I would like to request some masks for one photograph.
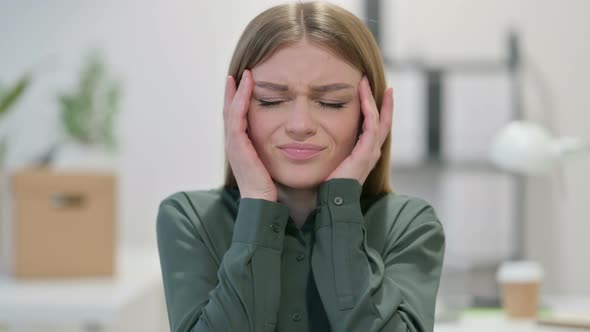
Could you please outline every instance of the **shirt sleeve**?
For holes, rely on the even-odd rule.
[[[400,212],[396,224],[409,225],[394,242],[389,237],[382,255],[367,245],[365,224],[360,205],[361,184],[354,179],[332,179],[321,184],[318,197],[319,208],[315,228],[316,241],[312,257],[312,268],[316,284],[333,331],[404,331],[421,332],[433,330],[435,304],[444,254],[444,231],[431,207],[426,204],[410,213]],[[400,218],[413,218],[409,223],[398,222]],[[371,220],[371,222],[385,222],[385,220]]]
[[[288,208],[282,204],[259,199],[241,199],[230,246],[219,264],[214,258],[194,224],[200,222],[197,212],[191,209],[187,200],[169,198],[160,204],[157,220],[157,238],[170,326],[172,332],[201,331],[273,331],[277,322],[277,313],[279,305],[281,253],[283,245],[284,231],[288,218]]]

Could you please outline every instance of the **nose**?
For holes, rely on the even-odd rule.
[[[312,114],[307,100],[303,98],[297,98],[293,104],[293,108],[289,112],[285,127],[288,135],[295,140],[303,140],[308,137],[315,135],[317,128],[317,124]]]

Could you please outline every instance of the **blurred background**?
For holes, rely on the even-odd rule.
[[[0,281],[0,330],[52,330],[166,331],[167,324],[156,251],[155,220],[159,202],[174,191],[216,188],[222,184],[224,167],[222,107],[224,81],[233,48],[246,24],[262,10],[285,1],[87,1],[57,0],[50,2],[0,0],[0,105],[8,105],[0,114],[2,227],[0,233],[4,275]],[[395,92],[392,158],[392,180],[395,192],[423,197],[434,205],[445,227],[448,245],[437,311],[439,321],[453,321],[465,308],[497,307],[501,300],[495,272],[504,261],[529,259],[543,268],[541,307],[548,307],[554,299],[571,304],[590,298],[590,266],[588,262],[590,225],[587,209],[590,202],[590,157],[553,163],[542,172],[518,173],[491,161],[490,152],[503,128],[516,119],[542,127],[551,138],[570,136],[582,142],[590,140],[590,101],[587,97],[590,72],[590,2],[583,0],[478,0],[414,1],[333,0],[365,21],[378,38],[387,66],[387,74]],[[71,254],[79,244],[68,243],[66,227],[59,240],[48,238],[56,227],[36,228],[45,216],[35,193],[57,188],[77,193],[53,197],[52,205],[82,207],[93,222],[97,233],[81,226],[78,234],[101,239],[112,249],[91,257],[105,263],[106,269],[79,268],[85,278],[56,279],[50,268],[34,270],[35,261],[14,254],[24,236]],[[31,167],[50,165],[66,178],[29,171]],[[32,220],[27,229],[16,226],[26,214]],[[21,279],[14,266],[19,259],[24,266]],[[83,204],[96,198],[101,204]],[[110,219],[105,228],[100,218]]]

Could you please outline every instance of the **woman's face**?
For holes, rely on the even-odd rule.
[[[252,142],[260,158],[274,180],[285,186],[299,189],[316,187],[322,183],[330,174],[351,152],[356,142],[361,114],[358,91],[358,85],[362,77],[361,72],[320,46],[306,41],[302,41],[277,50],[269,59],[252,68],[252,76],[255,84],[248,114],[248,131]]]

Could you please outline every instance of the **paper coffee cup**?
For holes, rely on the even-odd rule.
[[[535,318],[539,302],[539,295],[543,277],[543,270],[539,263],[528,261],[518,261],[516,262],[506,262],[500,265],[497,275],[497,279],[500,285],[502,292],[502,299],[503,307],[508,317],[515,318]]]

